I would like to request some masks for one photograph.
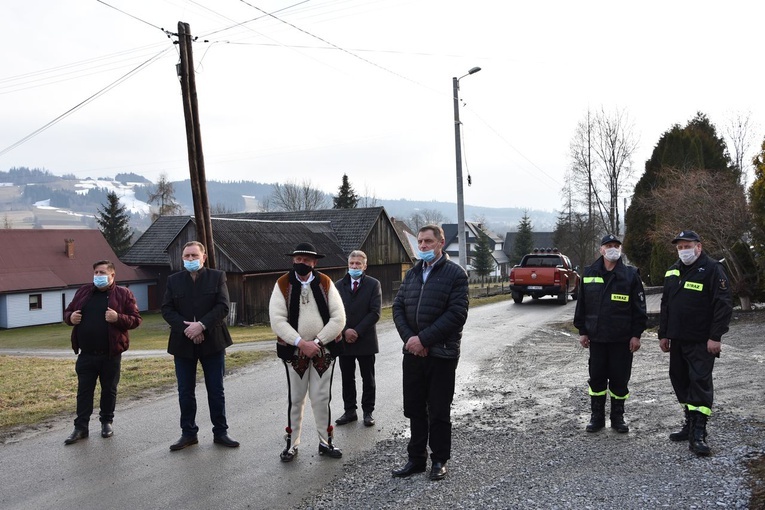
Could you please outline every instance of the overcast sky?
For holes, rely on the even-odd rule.
[[[707,114],[720,133],[737,113],[750,113],[755,125],[752,154],[765,137],[765,103],[762,92],[762,30],[765,8],[761,1],[686,1],[327,0],[5,0],[0,25],[5,43],[0,74],[0,171],[21,165],[81,177],[113,176],[119,172],[136,172],[154,181],[164,172],[172,181],[189,178],[180,87],[175,72],[178,48],[163,30],[176,33],[178,21],[186,21],[199,40],[193,45],[207,179],[269,182],[309,182],[325,191],[335,194],[345,172],[358,193],[385,199],[456,201],[452,80],[478,65],[482,70],[459,81],[465,162],[463,172],[472,176],[472,186],[465,185],[466,204],[552,210],[560,207],[560,191],[569,162],[569,144],[587,109],[626,110],[640,144],[633,161],[638,177],[660,136],[675,124],[685,125],[699,110]],[[63,119],[13,149],[7,149],[68,111]]]

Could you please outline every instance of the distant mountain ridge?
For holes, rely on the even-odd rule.
[[[34,204],[49,200],[50,207],[60,209],[62,214],[73,213],[86,219],[70,221],[83,221],[88,228],[93,228],[94,223],[86,218],[96,215],[106,201],[107,191],[113,191],[125,193],[123,204],[132,213],[131,226],[140,232],[149,227],[151,219],[145,207],[135,207],[136,203],[146,202],[154,184],[144,177],[133,173],[118,173],[114,178],[108,177],[81,179],[71,175],[57,176],[48,170],[19,167],[0,174],[0,221],[4,215],[13,228],[43,227],[45,221],[50,221],[50,213],[46,213],[44,221],[35,212]],[[232,212],[255,210],[271,193],[274,185],[252,181],[225,182],[210,180],[206,183],[210,208]],[[405,221],[417,212],[434,211],[441,214],[445,223],[456,223],[456,202],[422,201],[402,199],[393,200],[362,197],[361,206],[383,206],[390,216]],[[515,231],[526,210],[514,207],[494,208],[465,204],[465,219],[469,221],[483,219],[488,228],[501,235],[508,231]],[[553,230],[557,217],[555,212],[529,210],[528,214],[531,219],[534,230],[538,232]],[[189,215],[193,210],[190,180],[172,181],[177,201]],[[35,215],[35,219],[22,215],[22,210]],[[331,204],[331,195],[327,193],[327,203]],[[23,218],[23,225],[19,224],[19,218]]]

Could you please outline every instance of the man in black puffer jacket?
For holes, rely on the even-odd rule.
[[[411,437],[408,446],[408,461],[404,467],[392,471],[394,477],[406,477],[426,470],[428,444],[431,450],[431,480],[442,480],[446,474],[445,464],[450,459],[451,443],[450,409],[454,394],[456,369],[459,359],[462,330],[468,316],[468,279],[464,269],[450,260],[448,255],[443,252],[445,241],[442,227],[427,224],[418,231],[418,248],[420,260],[405,276],[393,304],[393,318],[400,337],[404,343],[403,376],[404,415],[410,420]]]

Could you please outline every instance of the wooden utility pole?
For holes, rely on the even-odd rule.
[[[200,123],[193,65],[192,42],[189,24],[178,21],[178,34],[180,61],[178,72],[181,86],[186,129],[190,178],[196,223],[197,239],[205,245],[207,252],[207,266],[215,269],[215,254],[208,196],[207,195],[204,159],[202,147]]]

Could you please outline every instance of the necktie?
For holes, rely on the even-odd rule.
[[[359,282],[358,281],[354,281],[353,284],[352,292],[355,293],[357,292]]]

